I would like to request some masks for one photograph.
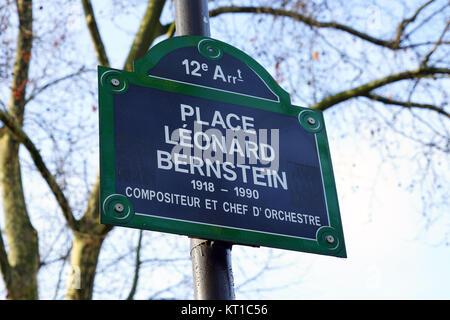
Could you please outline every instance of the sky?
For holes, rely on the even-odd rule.
[[[286,253],[286,257],[294,266],[287,271],[283,270],[271,275],[272,279],[285,280],[289,275],[293,282],[300,281],[297,285],[285,290],[263,293],[265,298],[272,299],[450,299],[448,270],[450,266],[449,246],[436,245],[436,239],[420,237],[424,223],[423,219],[417,212],[418,203],[414,196],[404,192],[384,174],[380,173],[382,177],[377,184],[377,200],[374,204],[371,196],[372,178],[369,173],[365,175],[366,182],[361,181],[360,191],[340,198],[340,207],[348,258],[344,259],[303,253]],[[345,176],[338,166],[334,166],[338,192],[345,190],[345,185],[339,184],[339,176]],[[361,172],[367,173],[374,164],[368,161],[362,165]],[[363,154],[366,159],[376,159],[376,151],[369,152],[364,150]]]
[[[332,115],[325,115],[336,181],[348,258],[344,259],[275,249],[234,246],[232,253],[235,283],[237,287],[250,272],[249,268],[259,269],[254,265],[247,266],[241,265],[247,256],[260,257],[269,254],[280,255],[274,268],[255,283],[238,289],[236,298],[299,299],[450,299],[450,278],[447,273],[450,268],[450,247],[442,244],[441,235],[450,228],[450,221],[446,218],[430,228],[426,229],[426,219],[421,215],[422,205],[417,191],[409,192],[398,181],[408,180],[408,170],[404,168],[395,170],[392,166],[386,165],[376,146],[361,145],[361,140],[339,138],[340,128],[334,128]],[[118,41],[120,32],[106,32],[105,42],[109,50]],[[221,39],[212,27],[212,36]],[[134,29],[129,23],[126,29]],[[405,139],[405,149],[409,143]],[[442,168],[450,168],[444,164]],[[450,210],[447,206],[442,210]]]
[[[232,252],[236,299],[450,299],[450,278],[447,273],[450,268],[450,246],[443,243],[444,235],[450,231],[449,206],[440,207],[444,216],[429,225],[423,213],[420,189],[408,190],[401,181],[409,181],[408,167],[396,167],[388,163],[376,146],[363,143],[349,131],[343,136],[342,126],[333,125],[334,116],[326,111],[325,119],[339,202],[347,253],[346,259],[321,255],[266,248],[251,248],[243,246],[234,246]],[[138,19],[121,20],[120,14],[114,21],[104,21],[99,14],[100,26],[107,52],[114,52],[110,56],[112,68],[121,68],[132,40],[130,36],[138,26]],[[84,30],[84,21],[80,5],[73,5],[73,19],[69,21],[72,30],[81,32],[80,41],[87,43],[91,40]],[[268,271],[255,281],[242,285],[248,277],[258,272],[261,262],[268,256],[276,257],[271,263]],[[106,5],[110,0],[94,1],[95,10]],[[409,144],[407,139],[401,141],[403,154],[407,154]],[[448,156],[440,168],[450,173]],[[213,25],[212,36],[223,40]],[[182,237],[185,245],[188,251],[188,238]],[[373,6],[367,12],[376,11]]]
[[[234,246],[232,251],[234,275],[236,287],[236,298],[249,299],[257,298],[278,299],[450,299],[450,278],[447,273],[450,268],[450,247],[442,244],[442,234],[450,229],[450,222],[447,218],[426,229],[426,219],[421,215],[422,205],[418,191],[406,191],[401,181],[408,181],[408,169],[393,167],[386,163],[376,146],[364,144],[350,134],[342,139],[342,127],[333,126],[334,117],[326,112],[325,117],[338,194],[348,258],[344,259],[320,255],[265,248],[253,248]],[[123,20],[117,15],[115,21],[110,23],[102,20],[101,25],[107,50],[114,53],[111,57],[113,67],[120,68],[126,56],[131,39],[128,33],[137,28],[138,20]],[[243,265],[247,257],[253,256],[256,261],[267,255],[275,255],[277,259],[272,269],[256,282],[240,287],[247,275],[252,274],[252,268],[258,270],[257,262]],[[377,13],[374,19],[368,18],[368,23],[374,24],[374,28],[382,28],[379,23],[386,18],[380,15],[375,5],[366,9],[368,14]],[[212,21],[212,37],[222,40]],[[408,149],[408,141],[404,139],[402,148]],[[95,1],[96,8],[102,7],[102,1]]]

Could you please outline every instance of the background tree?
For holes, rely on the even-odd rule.
[[[37,299],[45,293],[46,298],[89,299],[98,291],[99,296],[133,299],[139,291],[148,298],[159,298],[163,296],[188,297],[191,276],[187,240],[185,247],[176,237],[131,230],[117,230],[98,223],[99,212],[97,87],[96,64],[131,71],[133,61],[143,56],[152,44],[174,34],[172,1],[149,0],[144,7],[140,1],[92,2],[88,0],[60,2],[21,0],[7,1],[0,5],[0,124],[0,180],[4,221],[0,236],[0,266],[7,297],[11,299]],[[352,136],[356,145],[374,144],[387,164],[397,169],[403,158],[414,166],[409,181],[398,181],[399,185],[422,196],[423,212],[428,226],[445,217],[441,207],[448,208],[448,155],[450,150],[448,96],[449,78],[449,7],[447,1],[379,2],[261,0],[257,1],[209,1],[212,36],[236,46],[257,59],[291,95],[293,103],[324,111],[332,133],[342,137]],[[267,269],[280,267],[271,250],[263,259],[262,267],[236,285],[243,289]],[[122,31],[120,40],[130,43],[128,51],[114,45],[109,27]],[[124,280],[119,275],[123,268],[135,275]],[[138,283],[145,270],[147,286],[140,289]],[[440,241],[448,241],[448,229]]]

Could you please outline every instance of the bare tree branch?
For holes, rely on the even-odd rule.
[[[151,44],[156,37],[165,32],[166,28],[161,26],[159,19],[166,0],[149,0],[146,12],[141,22],[140,28],[136,35],[125,63],[124,70],[131,71],[134,60],[145,54]],[[96,181],[92,189],[87,208],[80,222],[80,228],[94,228],[96,233],[105,235],[107,233],[113,228],[109,225],[103,225],[96,223],[95,228],[92,222],[96,222],[99,214],[99,201],[100,183],[98,175]],[[98,42],[102,39],[98,37],[92,37],[93,42]],[[95,21],[94,13],[91,11],[90,19]],[[96,48],[102,46],[102,44],[93,44]],[[92,22],[92,26],[97,25]]]
[[[10,286],[11,278],[11,272],[12,272],[10,264],[9,265],[6,249],[3,240],[2,233],[0,230],[0,271],[1,271],[4,282],[7,288]]]
[[[312,18],[293,11],[268,7],[237,6],[225,6],[210,10],[210,17],[214,17],[226,13],[246,13],[269,14],[277,16],[289,17],[296,21],[302,22],[312,27],[325,28],[340,30],[376,45],[388,48],[394,50],[403,49],[396,41],[380,39],[359,31],[349,26],[335,22],[324,22],[316,20]]]
[[[164,30],[168,30],[166,31],[167,37],[168,38],[172,38],[174,36],[175,32],[175,22],[171,22],[173,23],[168,24],[164,26],[163,25]]]
[[[404,37],[405,39],[409,38],[411,34],[412,34],[422,27],[424,25],[434,18],[436,15],[442,12],[446,9],[448,9],[448,3],[445,3],[444,1],[444,5],[437,8],[419,23],[417,24],[406,33],[405,33]]]
[[[72,299],[84,299],[92,297],[93,283],[98,257],[104,237],[114,227],[110,225],[99,224],[98,221],[100,210],[100,180],[98,174],[96,180],[93,186],[88,200],[88,204],[83,216],[79,221],[77,237],[75,239],[78,244],[72,251],[71,263],[80,267],[81,278],[86,282],[84,286],[78,290],[72,289],[68,290],[65,298]],[[156,37],[164,33],[166,29],[162,27],[159,19],[166,0],[148,0],[147,9],[133,43],[131,47],[123,69],[132,71],[133,62],[144,55],[149,47]],[[88,5],[85,9],[86,18],[96,50],[99,63],[108,66],[106,59],[106,55],[100,36],[97,36],[98,31],[93,10],[89,0],[85,0],[83,3]],[[85,249],[89,246],[89,250]]]
[[[426,55],[420,64],[422,68],[423,67],[427,67],[426,66],[431,56],[436,50],[443,42],[443,38],[445,34],[446,34],[448,30],[450,25],[450,21],[448,21],[444,29],[439,38],[436,42],[434,46]]]
[[[210,10],[210,17],[215,17],[221,14],[228,13],[249,13],[268,14],[276,16],[288,17],[292,19],[306,24],[312,27],[323,28],[328,28],[340,30],[376,45],[388,48],[393,50],[397,50],[420,46],[433,44],[435,42],[426,42],[414,44],[400,45],[403,38],[407,39],[411,33],[404,37],[404,31],[409,24],[415,21],[419,14],[427,7],[436,0],[429,0],[417,9],[412,16],[401,21],[398,25],[394,40],[386,40],[378,38],[357,30],[347,25],[332,21],[325,22],[316,20],[309,16],[294,11],[261,6],[260,7],[248,6],[226,6],[220,7]]]
[[[163,293],[170,292],[172,289],[180,287],[181,285],[190,281],[190,279],[186,276],[184,276],[181,280],[160,290],[156,291],[154,294],[147,299],[150,300],[158,299],[158,296]]]
[[[26,147],[30,154],[38,170],[50,188],[56,199],[70,228],[74,230],[78,230],[78,222],[73,215],[67,199],[59,186],[45,164],[39,151],[34,144],[13,118],[6,112],[0,110],[0,119],[14,135],[16,139]]]
[[[90,194],[87,207],[83,216],[79,222],[79,231],[83,233],[92,235],[103,236],[107,234],[113,227],[112,225],[106,225],[98,223],[98,219],[100,211],[100,205],[99,201],[100,195],[100,180],[98,174]]]
[[[61,266],[60,270],[58,274],[58,280],[56,285],[55,292],[53,298],[54,301],[57,297],[60,288],[62,277],[63,279],[63,273],[66,263],[69,258],[71,251],[72,248],[70,247],[66,253],[62,258],[63,262]]]
[[[425,41],[427,42],[422,42],[411,44],[405,45],[400,48],[402,49],[406,49],[418,47],[423,46],[427,46],[431,45],[436,44],[436,41]],[[441,41],[440,44],[445,45],[449,45],[450,43],[450,41]]]
[[[89,70],[82,68],[79,69],[79,70],[75,72],[62,77],[51,81],[39,88],[37,88],[26,98],[25,103],[25,104],[32,100],[33,99],[39,94],[51,87],[63,81],[70,79],[79,75],[85,72],[92,71],[97,71],[95,70]]]
[[[368,93],[364,95],[363,96],[368,98],[372,100],[378,101],[387,104],[396,105],[408,108],[416,108],[427,109],[435,111],[449,118],[450,118],[450,114],[441,108],[438,107],[433,105],[420,103],[410,102],[395,100],[378,95],[372,93]]]
[[[132,286],[129,295],[128,294],[127,300],[133,300],[134,296],[136,292],[138,280],[139,278],[139,274],[141,262],[140,257],[141,246],[142,244],[143,230],[140,230],[139,235],[138,243],[136,249],[135,270]]]
[[[81,0],[83,7],[84,12],[86,19],[86,23],[92,39],[97,57],[98,61],[100,65],[109,67],[110,65],[102,39],[100,34],[94,14],[93,8],[90,0]]]
[[[410,23],[414,22],[417,17],[423,9],[424,9],[433,2],[436,0],[430,0],[418,8],[410,18],[405,19],[401,21],[397,28],[397,32],[394,43],[395,43],[395,47],[397,47],[398,48],[405,29]]]
[[[444,68],[424,67],[426,68],[419,68],[415,70],[407,71],[387,76],[351,89],[343,91],[333,95],[326,97],[319,102],[311,106],[312,109],[325,110],[339,103],[358,96],[366,96],[370,91],[388,84],[407,79],[415,79],[433,76],[439,74],[450,74],[450,69]]]
[[[124,66],[124,70],[131,71],[133,70],[133,62],[138,59],[144,56],[150,46],[153,42],[155,38],[167,32],[167,29],[160,24],[159,17],[161,16],[162,10],[165,4],[166,0],[149,0],[145,14],[143,18],[139,29],[136,35],[130,50]]]

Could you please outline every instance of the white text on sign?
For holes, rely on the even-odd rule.
[[[201,63],[195,60],[184,59],[181,64],[185,67],[185,71],[186,75],[198,77],[206,76],[207,75],[212,76],[212,80],[226,82],[224,83],[236,84],[239,82],[245,82],[242,75],[242,71],[239,69],[235,70],[235,72],[231,73],[224,73],[223,68],[218,63],[213,67],[214,71],[212,74],[210,71],[211,69],[207,63]]]

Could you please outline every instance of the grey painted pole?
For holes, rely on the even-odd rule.
[[[227,242],[191,238],[190,243],[190,253],[192,262],[194,289],[194,297],[198,300],[230,300],[235,298],[233,278],[231,264],[231,252],[232,244]],[[210,36],[209,15],[207,4],[207,0],[175,0],[175,10],[176,32],[176,36],[191,35]]]
[[[231,300],[235,298],[234,293],[234,285],[231,264],[231,243],[220,241],[212,241],[201,239],[191,238],[191,257],[193,270],[194,296],[196,300]]]
[[[207,0],[175,0],[175,11],[176,33],[177,36],[187,35],[191,35],[210,36],[209,13],[207,4]]]

